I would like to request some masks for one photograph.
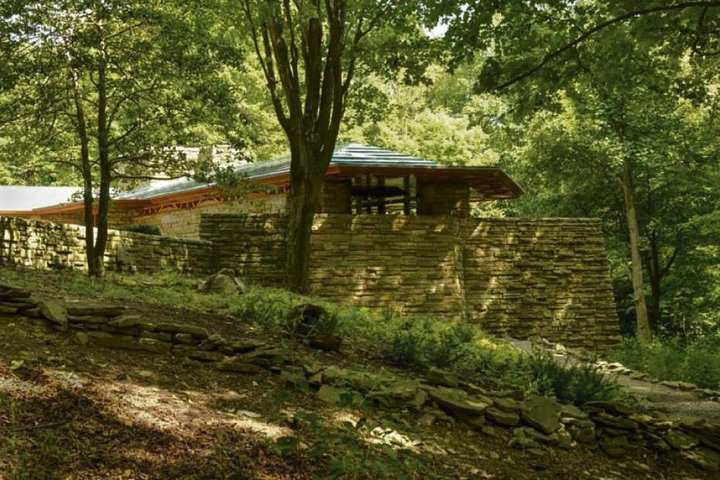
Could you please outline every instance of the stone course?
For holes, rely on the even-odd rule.
[[[16,218],[0,217],[0,263],[39,269],[67,268],[72,269],[85,269],[85,227],[76,225],[62,224]],[[212,257],[211,244],[206,241],[174,238],[110,230],[105,257],[106,269],[118,271],[153,272],[163,269],[170,269],[186,273],[204,274],[212,270],[210,264]]]
[[[310,276],[312,293],[330,300],[374,308],[385,308],[401,314],[431,314],[452,320],[476,323],[490,333],[521,338],[540,336],[574,347],[602,348],[619,340],[618,325],[600,222],[594,219],[471,219],[443,216],[401,216],[317,214],[313,228]],[[284,239],[287,221],[282,215],[202,215],[200,237],[213,243],[217,268],[230,268],[245,278],[268,285],[280,285],[283,279]]]

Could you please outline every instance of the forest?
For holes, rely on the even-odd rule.
[[[0,183],[7,185],[83,185],[86,214],[99,205],[97,224],[86,215],[88,270],[102,276],[102,263],[111,193],[154,177],[220,175],[208,165],[191,164],[173,147],[230,144],[242,160],[262,160],[289,153],[292,159],[288,275],[288,288],[301,292],[306,289],[308,224],[317,208],[318,185],[335,144],[363,142],[457,166],[501,166],[523,186],[527,194],[517,201],[481,204],[473,214],[480,217],[598,217],[602,219],[622,333],[647,342],[651,337],[683,342],[717,337],[720,324],[720,137],[718,129],[720,36],[720,1],[599,2],[595,1],[502,2],[458,1],[434,2],[355,1],[117,1],[67,0],[40,3],[18,0],[3,3],[0,30]]]
[[[81,226],[0,216],[0,478],[716,478],[720,471],[720,0],[4,0],[0,2],[0,186],[78,186],[77,211],[82,210]],[[311,288],[310,245],[328,168],[338,146],[374,146],[443,164],[441,167],[498,167],[525,192],[520,198],[473,203],[469,224],[539,224],[545,219],[574,244],[546,242],[532,269],[506,274],[513,286],[530,278],[562,300],[553,303],[515,288],[493,298],[511,313],[576,337],[611,339],[605,344],[564,345],[555,338],[494,336],[481,322],[466,321],[467,292],[491,297],[497,276],[465,290],[465,277],[489,264],[456,255],[462,221],[412,225],[406,237],[395,236],[392,224],[420,218],[411,216],[408,174],[402,215],[372,218],[390,225],[382,238],[406,238],[421,232],[432,240],[417,250],[435,250],[422,275],[412,259],[382,247],[386,265],[346,270],[344,279],[364,276],[375,284],[396,264],[414,283],[396,295],[432,294],[442,309],[406,312],[380,294],[376,307],[324,297]],[[118,196],[150,181],[187,178],[228,189],[227,197],[259,192],[234,167],[276,158],[290,159],[279,227],[262,217],[257,227],[281,253],[273,274],[283,283],[265,285],[218,266],[217,256],[233,262],[252,249],[220,214],[212,221],[223,241],[126,233],[146,268],[111,268],[129,254],[108,220]],[[472,244],[475,251],[496,250],[490,257],[499,271],[515,234],[493,234],[506,244]],[[325,259],[355,253],[329,245],[358,231],[329,229],[323,241]],[[576,282],[580,310],[561,281],[589,273],[595,283]],[[212,147],[232,154],[215,164]]]

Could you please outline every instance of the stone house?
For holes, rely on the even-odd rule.
[[[447,167],[425,160],[373,147],[353,144],[337,148],[325,178],[321,210],[316,216],[312,230],[310,260],[310,288],[315,295],[336,301],[405,314],[430,314],[453,321],[476,323],[489,332],[523,339],[536,334],[573,346],[602,348],[619,340],[618,326],[600,220],[576,218],[550,219],[474,219],[470,214],[471,202],[513,199],[523,192],[499,167]],[[115,231],[108,246],[106,265],[111,269],[154,272],[164,267],[203,275],[228,267],[248,279],[266,285],[282,285],[287,221],[284,212],[289,180],[289,159],[239,165],[238,170],[247,180],[244,194],[231,193],[218,186],[181,179],[149,184],[113,199],[111,225],[157,225],[163,235],[153,236]],[[37,268],[83,268],[83,229],[79,227],[83,204],[68,202],[0,216],[0,260]]]
[[[352,213],[375,214],[442,215],[469,216],[471,202],[514,198],[522,194],[522,189],[498,167],[447,167],[431,161],[370,146],[350,144],[336,149],[326,176],[320,213],[348,214]],[[281,214],[285,211],[286,193],[289,187],[289,158],[275,160],[244,164],[235,168],[236,173],[248,182],[242,194],[225,191],[217,185],[200,183],[188,178],[151,182],[137,189],[115,196],[110,215],[110,227],[119,228],[128,225],[156,225],[163,235],[199,239],[200,216],[207,213]],[[36,208],[22,212],[14,211],[13,216],[81,225],[83,219],[82,202],[68,202]]]

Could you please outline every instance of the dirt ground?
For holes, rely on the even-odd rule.
[[[576,447],[569,450],[547,449],[542,456],[506,447],[511,433],[502,430],[495,438],[458,425],[419,426],[413,412],[332,408],[318,402],[313,395],[285,386],[279,377],[269,373],[246,375],[220,372],[206,367],[185,367],[177,357],[107,349],[75,343],[72,332],[58,333],[27,320],[0,317],[0,479],[214,479],[377,478],[376,461],[386,461],[403,466],[401,474],[394,470],[386,478],[570,479],[691,479],[713,478],[675,456],[665,457],[648,450],[631,451],[625,458],[611,459],[599,451]],[[269,338],[238,319],[130,302],[130,309],[152,321],[174,321],[201,325],[228,338]],[[323,364],[353,364],[357,368],[386,368],[381,365],[369,365],[355,355],[300,352]],[[299,427],[295,412],[309,412],[322,420],[322,429]],[[289,452],[278,448],[277,439],[296,437],[299,447]],[[362,418],[365,426],[351,429],[354,440],[346,440],[348,422]],[[346,460],[348,468],[333,477],[332,465]],[[328,450],[319,454],[314,446],[328,444]]]

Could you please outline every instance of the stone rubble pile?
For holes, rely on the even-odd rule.
[[[520,390],[492,391],[462,381],[457,374],[431,367],[424,379],[410,379],[327,366],[309,365],[282,348],[252,339],[231,341],[198,326],[175,323],[154,323],[143,320],[140,316],[128,314],[126,306],[114,305],[62,304],[52,300],[33,300],[29,291],[0,285],[0,314],[34,317],[58,330],[76,330],[73,337],[81,344],[94,344],[106,347],[183,356],[185,365],[215,368],[221,371],[248,374],[269,370],[291,385],[315,389],[317,398],[326,404],[348,406],[369,403],[380,408],[408,411],[417,416],[419,425],[431,426],[437,422],[459,423],[488,435],[509,437],[508,445],[542,456],[546,447],[571,448],[579,444],[599,449],[611,457],[624,456],[643,446],[664,454],[675,452],[700,468],[710,471],[720,471],[720,424],[700,419],[672,419],[653,412],[645,412],[618,401],[596,401],[577,406],[560,403],[549,397],[530,395]]]
[[[672,419],[654,412],[642,412],[620,401],[592,401],[580,406],[564,404],[548,397],[527,394],[520,390],[491,391],[463,382],[453,373],[431,368],[424,380],[391,379],[379,375],[342,369],[332,366],[324,369],[307,372],[309,384],[318,388],[317,397],[326,403],[342,404],[344,399],[351,398],[353,404],[369,401],[381,406],[406,409],[418,413],[418,423],[429,426],[437,422],[460,423],[489,435],[498,436],[503,431],[510,433],[509,446],[543,455],[543,447],[571,448],[578,444],[600,449],[610,457],[626,456],[643,447],[653,449],[663,454],[675,452],[700,468],[710,471],[720,471],[720,424],[700,419]]]

